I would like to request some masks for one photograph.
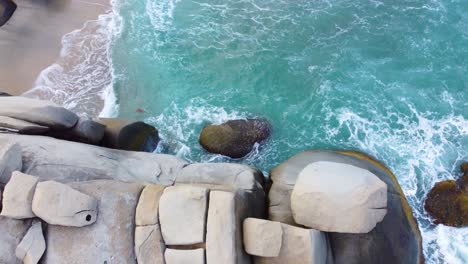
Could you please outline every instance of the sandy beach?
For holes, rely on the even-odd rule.
[[[15,95],[19,95],[32,88],[35,81],[41,71],[56,61],[60,54],[61,46],[61,42],[63,35],[83,26],[86,21],[91,20],[95,20],[100,14],[104,14],[110,10],[110,0],[89,0],[85,1],[75,0],[44,0],[40,1],[24,0],[15,0],[18,6],[16,11],[8,22],[0,28],[0,91],[6,92]]]

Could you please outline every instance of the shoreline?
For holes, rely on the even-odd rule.
[[[17,2],[18,8],[11,18],[5,25],[0,28],[0,61],[0,90],[15,95],[23,94],[33,88],[35,83],[41,72],[51,66],[60,58],[62,47],[62,39],[65,35],[83,27],[87,21],[99,19],[97,17],[110,11],[111,5],[109,0],[99,0],[81,1],[77,0],[57,1],[49,1],[48,5],[35,3],[30,0],[20,0],[15,2]],[[30,22],[35,20],[35,24]]]

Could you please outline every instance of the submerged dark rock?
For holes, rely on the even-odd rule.
[[[460,166],[463,173],[464,171],[464,176],[457,180],[449,180],[436,183],[427,196],[425,203],[425,209],[433,219],[436,224],[441,224],[458,227],[463,227],[468,225],[468,163],[465,163]]]
[[[0,27],[4,25],[12,16],[16,10],[17,8],[17,6],[13,1],[9,0],[0,0]]]
[[[136,151],[153,152],[156,148],[159,142],[159,135],[158,130],[154,127],[141,121],[137,121],[115,118],[101,118],[96,121],[106,126],[104,136],[101,144],[106,147],[132,151]]]
[[[382,222],[378,223],[374,229],[368,233],[360,234],[336,233],[328,233],[330,244],[333,252],[334,264],[341,264],[382,263],[382,264],[405,263],[419,264],[424,262],[422,247],[422,238],[415,218],[403,192],[395,176],[383,165],[379,162],[364,154],[352,151],[316,151],[312,150],[297,154],[273,169],[269,174],[273,183],[269,192],[269,219],[295,225],[292,213],[290,201],[291,194],[299,173],[309,164],[313,162],[325,161],[348,164],[370,171],[387,185],[387,213]]]
[[[225,155],[234,158],[240,158],[246,156],[252,149],[256,142],[260,142],[268,138],[271,132],[271,125],[264,119],[245,119],[240,120],[231,120],[219,125],[209,125],[203,128],[200,136],[199,141],[203,148],[212,153]]]

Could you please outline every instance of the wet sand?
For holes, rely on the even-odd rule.
[[[62,36],[65,34],[82,27],[87,20],[95,20],[99,15],[110,11],[110,0],[89,0],[85,1],[77,0],[44,0],[40,1],[26,0],[16,0],[18,7],[12,17],[4,26],[0,27],[0,91],[6,92],[15,95],[21,94],[32,88],[35,81],[41,71],[56,61],[60,54]]]

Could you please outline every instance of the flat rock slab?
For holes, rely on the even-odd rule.
[[[22,171],[22,150],[19,144],[14,143],[9,141],[8,139],[4,139],[0,138],[0,183],[6,184],[9,181],[13,171]]]
[[[281,223],[261,219],[253,218],[248,218],[244,220],[243,227],[243,237],[244,245],[246,252],[250,254],[255,256],[268,257],[275,257],[279,256],[280,251],[282,244],[282,239],[283,233]]]
[[[136,217],[135,221],[137,226],[150,225],[154,225],[159,224],[159,202],[160,198],[163,193],[165,187],[158,185],[147,185],[143,190],[140,197],[136,211]]]
[[[18,220],[0,216],[0,263],[11,264],[18,264],[23,262],[15,256],[15,252],[18,245],[21,241],[31,225],[32,220],[29,219],[25,220]]]
[[[296,227],[285,224],[281,224],[282,234],[283,232],[280,252],[277,257],[256,257],[255,264],[283,264],[287,263],[304,264],[326,264],[328,252],[327,243],[327,239],[325,233],[315,230]]]
[[[208,264],[224,263],[225,264],[233,264],[237,263],[241,264],[243,262],[238,261],[238,254],[242,254],[243,248],[236,248],[236,234],[241,227],[237,225],[235,207],[235,194],[230,192],[216,191],[211,191],[210,194],[207,224],[206,245],[206,258]]]
[[[43,126],[44,126],[59,130],[71,128],[78,122],[78,116],[69,110],[47,101],[16,96],[9,96],[7,97],[0,97],[0,116],[5,116],[30,122]]]
[[[367,233],[373,229],[378,222],[381,222],[386,214],[387,200],[387,189],[386,184],[375,175],[368,171],[352,165],[341,163],[322,161],[308,164],[300,173],[291,195],[291,206],[295,222],[302,225],[318,230],[328,232],[353,233]]]
[[[2,201],[3,207],[0,215],[16,219],[20,219],[36,217],[32,210],[32,202],[36,186],[38,182],[38,178],[30,175],[24,174],[18,171],[14,171],[12,176],[10,180],[5,187]]]
[[[46,181],[38,183],[37,185],[32,204],[32,209],[35,215],[36,215],[49,224],[56,225],[76,227],[80,227],[93,224],[96,220],[98,213],[98,200],[91,196],[85,194],[74,189],[67,185],[53,181]]]
[[[204,256],[204,250],[202,249],[183,250],[171,249],[167,249],[165,253],[165,258],[166,264],[203,264],[205,263]]]
[[[37,264],[41,258],[45,251],[46,247],[45,241],[42,229],[42,224],[40,220],[36,220],[29,229],[24,237],[17,247],[15,253],[16,257],[21,260],[22,260],[24,264]]]
[[[206,188],[191,186],[172,186],[166,188],[160,199],[159,210],[160,223],[163,236],[166,245],[190,245],[204,242],[207,204],[208,198],[208,191]]]
[[[4,116],[0,116],[0,131],[10,132],[22,134],[32,135],[43,134],[49,131],[49,127],[43,126],[33,123],[22,120]]]
[[[138,184],[115,181],[103,180],[98,181],[78,182],[68,184],[73,188],[90,196],[96,197],[99,201],[99,215],[97,221],[92,225],[79,228],[74,228],[51,225],[48,228],[46,236],[47,248],[45,256],[45,263],[62,263],[64,259],[68,263],[117,263],[136,264],[136,258],[134,252],[134,236],[135,228],[134,224],[135,214],[135,209],[143,186]]]
[[[409,205],[394,175],[385,166],[364,154],[351,151],[316,151],[312,150],[297,154],[273,169],[270,173],[273,184],[270,190],[269,197],[270,202],[269,209],[270,220],[278,221],[295,225],[290,204],[292,190],[301,171],[309,164],[314,162],[323,161],[342,163],[352,165],[369,171],[375,175],[387,185],[387,214],[382,222],[378,223],[372,231],[366,234],[329,233],[330,242],[334,255],[335,264],[382,263],[423,263],[422,241],[420,232]]]
[[[252,190],[256,188],[262,188],[264,184],[264,176],[260,171],[252,167],[246,165],[229,163],[197,163],[195,164],[190,164],[182,169],[177,176],[176,183],[198,184],[219,185],[224,185],[231,186],[237,189]]]
[[[180,169],[188,163],[174,156],[161,154],[115,150],[96,146],[60,140],[48,137],[4,134],[0,134],[0,140],[7,140],[13,143],[17,143],[22,149],[24,165],[23,172],[36,176],[43,180],[54,180],[63,182],[95,180],[98,179],[107,179],[120,180],[130,182],[143,182],[164,185],[172,185],[177,174]]]
[[[164,256],[165,246],[160,230],[159,225],[155,224],[157,225],[138,226],[135,229],[135,252],[137,259],[138,264],[155,264],[164,263]]]

